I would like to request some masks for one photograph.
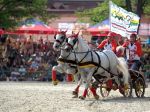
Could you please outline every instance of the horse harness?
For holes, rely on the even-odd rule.
[[[63,58],[65,57],[62,57],[58,58],[58,61],[62,63],[66,63],[70,64],[70,67],[74,67],[75,69],[75,66],[71,66],[73,65],[71,64],[79,66],[81,68],[85,68],[94,66],[98,66],[97,67],[95,71],[94,70],[93,77],[94,75],[97,71],[100,67],[101,68],[108,72],[109,73],[113,76],[116,76],[116,74],[111,73],[110,70],[110,61],[106,53],[102,52],[107,58],[109,61],[109,68],[107,69],[102,66],[101,65],[101,61],[100,57],[96,51],[95,50],[93,51],[89,51],[89,50],[86,52],[73,52],[75,56],[75,60],[69,60],[67,59],[71,53],[68,53],[70,54],[66,56],[68,57]],[[79,53],[77,54],[86,53],[84,57],[78,62],[77,63],[76,54]],[[82,62],[90,52],[91,54],[91,61],[86,62]],[[98,63],[94,62],[93,61],[93,52],[97,55],[98,59]]]

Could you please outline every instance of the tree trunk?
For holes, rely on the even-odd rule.
[[[127,10],[128,11],[132,12],[131,1],[132,0],[126,0],[126,4]]]
[[[141,16],[143,12],[143,5],[144,5],[142,1],[143,0],[138,0],[137,3],[137,7],[136,12],[139,17],[141,17]]]

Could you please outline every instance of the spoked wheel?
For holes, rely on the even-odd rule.
[[[104,84],[100,86],[100,91],[101,95],[103,98],[108,97],[109,93],[110,93],[111,89],[107,88],[105,84]]]
[[[145,91],[145,82],[143,78],[140,77],[136,79],[134,85],[135,83],[134,87],[135,85],[135,93],[137,97],[144,97]]]
[[[120,87],[119,88],[120,93],[125,97],[131,97],[132,95],[132,90],[133,86],[132,85],[132,81],[130,81],[129,84],[124,86]]]

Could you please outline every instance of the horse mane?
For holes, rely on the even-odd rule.
[[[87,51],[91,49],[86,41],[84,40],[80,37],[78,37],[78,42],[79,42],[78,46],[80,46],[80,48],[83,52],[86,51]]]

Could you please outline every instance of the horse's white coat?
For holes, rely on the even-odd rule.
[[[125,62],[123,59],[118,59],[114,53],[112,51],[108,50],[104,50],[103,52],[96,52],[99,54],[101,62],[101,66],[102,66],[106,69],[110,69],[110,72],[114,74],[118,75],[118,71],[121,71],[123,73],[124,81],[125,84],[128,84],[128,80],[129,76],[128,70]],[[82,38],[78,38],[77,42],[76,43],[72,42],[77,38],[72,37],[68,39],[68,43],[71,45],[73,49],[77,54],[76,54],[78,62],[82,61],[83,62],[91,61],[92,59],[90,52],[85,58],[85,54],[83,53],[78,53],[81,52],[88,52],[90,49],[88,45]],[[85,88],[88,88],[93,74],[94,72],[97,68],[97,66],[92,66],[94,67],[86,68],[80,68],[79,66],[80,71],[82,71],[82,75],[86,75],[85,79],[84,80],[86,81],[86,85]],[[111,76],[107,73],[105,73],[106,71],[100,67],[99,67],[97,72],[95,73],[98,74],[103,75],[109,77]],[[92,51],[93,58],[93,62],[95,62],[99,63],[97,55],[93,52]],[[70,46],[66,46],[65,49],[67,49],[71,48]],[[119,81],[117,81],[117,75],[115,79],[118,84],[119,84]]]
[[[78,80],[80,79],[78,78],[79,76],[79,72],[76,73],[76,69],[70,67],[68,63],[64,63],[58,62],[58,65],[57,66],[53,66],[53,70],[55,70],[61,73],[73,74],[75,76],[75,80],[78,81],[79,80],[78,85],[81,85],[82,83],[82,79]],[[54,50],[59,51],[61,48],[62,50],[61,51],[61,55],[60,57],[64,59],[65,59],[67,55],[70,55],[66,58],[69,60],[70,58],[71,60],[74,55],[72,54],[74,53],[68,54],[62,49],[64,49],[66,42],[66,38],[68,37],[65,37],[64,41],[61,37],[65,35],[61,34],[57,34],[55,40],[59,40],[60,42],[60,43],[56,41],[54,42],[53,47]],[[66,55],[62,55],[62,54],[64,54]]]

